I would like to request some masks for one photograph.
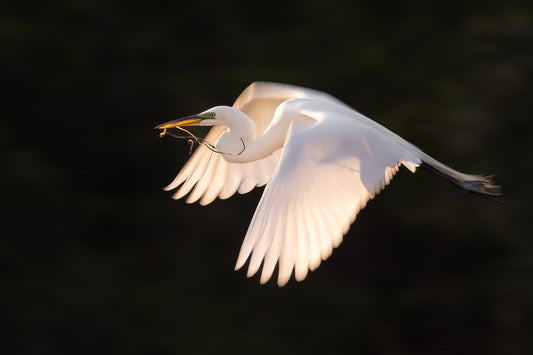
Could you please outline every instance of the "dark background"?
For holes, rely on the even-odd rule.
[[[352,1],[223,1],[153,2],[127,1],[101,2],[82,1],[14,1],[4,5],[0,17],[2,101],[0,131],[3,193],[0,256],[3,265],[1,288],[3,350],[4,354],[193,354],[216,353],[241,354],[349,353],[366,354],[530,354],[533,350],[533,257],[531,222],[533,25],[530,6],[521,1],[356,2]],[[231,104],[242,89],[255,80],[286,82],[329,92],[455,168],[470,173],[494,174],[504,193],[504,204],[494,203],[462,192],[422,171],[413,175],[403,168],[388,187],[360,213],[340,248],[301,284],[293,280],[283,289],[233,271],[237,253],[262,189],[203,207],[173,200],[160,188],[170,182],[188,157],[188,142],[159,137],[153,126],[221,104]]]

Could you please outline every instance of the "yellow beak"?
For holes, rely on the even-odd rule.
[[[164,123],[159,125],[154,128],[157,129],[166,129],[175,127],[188,126],[196,124],[203,120],[205,118],[200,117],[197,115],[191,115],[193,116],[189,116],[175,120]]]

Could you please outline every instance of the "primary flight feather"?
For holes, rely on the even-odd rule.
[[[305,88],[277,83],[255,82],[243,91],[232,106],[217,106],[198,114],[162,124],[155,128],[164,130],[186,126],[213,126],[204,140],[166,190],[178,189],[172,197],[178,199],[188,194],[187,202],[207,205],[217,198],[225,199],[237,192],[244,194],[256,187],[266,185],[243,242],[235,268],[240,269],[249,258],[248,277],[255,275],[262,266],[260,283],[268,282],[278,264],[278,286],[286,285],[294,269],[295,280],[301,281],[338,247],[358,212],[387,184],[402,164],[413,173],[418,166],[437,175],[467,191],[491,197],[499,195],[488,177],[460,173],[435,160],[407,141],[328,94]]]

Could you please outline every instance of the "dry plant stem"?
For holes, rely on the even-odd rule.
[[[164,128],[162,132],[160,133],[160,137],[167,135],[180,139],[188,139],[188,143],[190,143],[190,149],[189,154],[191,154],[194,143],[202,144],[215,153],[226,154],[234,156],[238,156],[242,154],[246,148],[245,144],[242,138],[240,138],[241,142],[242,142],[243,148],[240,152],[235,154],[233,153],[228,153],[217,150],[215,146],[208,142],[203,139],[196,136],[189,131],[179,126],[175,125],[174,127],[186,133],[189,136],[182,136],[176,135],[167,131],[167,128]]]

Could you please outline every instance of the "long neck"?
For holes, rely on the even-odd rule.
[[[282,115],[283,119],[274,119],[268,128],[256,139],[257,134],[255,129],[255,125],[249,117],[242,113],[242,115],[246,116],[246,120],[242,120],[237,127],[230,127],[229,131],[225,132],[218,142],[217,147],[220,151],[224,152],[223,148],[230,140],[232,147],[231,154],[221,154],[228,161],[234,163],[246,163],[262,159],[268,156],[278,149],[282,148],[285,141],[286,135],[289,129],[291,121],[287,115]],[[253,127],[253,134],[251,128],[251,127]]]

